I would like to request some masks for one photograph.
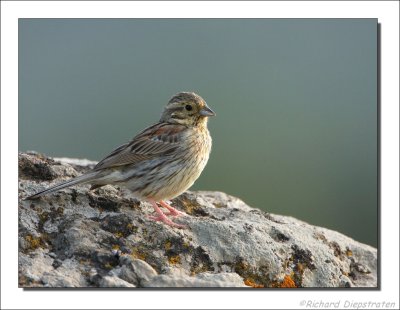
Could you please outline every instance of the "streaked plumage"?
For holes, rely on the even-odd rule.
[[[35,194],[27,198],[32,199],[74,185],[88,183],[92,184],[91,190],[108,184],[121,185],[131,190],[138,199],[149,201],[153,206],[158,216],[151,218],[169,225],[182,228],[183,226],[172,222],[166,215],[176,216],[182,214],[164,202],[179,195],[188,189],[200,175],[208,160],[211,149],[211,137],[207,128],[207,118],[215,114],[197,94],[189,92],[181,92],[172,97],[166,106],[159,122],[147,128],[133,138],[130,142],[120,146],[102,160],[88,173]],[[167,215],[158,208],[157,202],[170,211]]]

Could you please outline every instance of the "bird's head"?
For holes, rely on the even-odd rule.
[[[192,126],[197,126],[206,125],[208,116],[214,116],[215,114],[207,105],[203,98],[196,94],[192,92],[180,92],[172,97],[169,101],[162,114],[160,121],[165,122],[184,125],[189,127]]]

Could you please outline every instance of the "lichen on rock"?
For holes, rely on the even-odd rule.
[[[334,231],[311,225],[291,217],[270,214],[249,206],[239,199],[220,192],[187,192],[171,201],[172,205],[189,214],[173,220],[188,226],[188,229],[181,230],[147,219],[152,212],[151,204],[139,201],[123,188],[108,186],[89,191],[90,185],[75,186],[31,201],[24,198],[44,188],[80,174],[93,166],[93,162],[67,159],[54,160],[38,153],[19,153],[19,283],[20,287],[217,287],[270,288],[332,287],[377,287],[377,250]]]

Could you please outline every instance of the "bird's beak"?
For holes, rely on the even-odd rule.
[[[214,116],[217,114],[211,110],[206,104],[199,112],[200,115],[203,116]]]

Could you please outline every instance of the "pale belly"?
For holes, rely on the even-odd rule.
[[[208,160],[208,154],[207,156],[197,161],[194,161],[183,168],[177,168],[177,173],[167,181],[160,183],[165,183],[160,186],[156,186],[157,188],[152,194],[152,198],[157,201],[160,200],[168,200],[178,196],[184,192],[191,187],[201,174]]]
[[[211,139],[208,134],[207,136],[199,138],[195,144],[193,151],[189,152],[182,152],[183,156],[176,158],[160,159],[146,163],[141,168],[137,177],[133,177],[128,181],[119,184],[131,190],[136,197],[141,200],[151,199],[156,201],[165,200],[169,200],[178,196],[191,187],[200,175],[207,163],[211,149]],[[152,167],[158,167],[153,170]]]

